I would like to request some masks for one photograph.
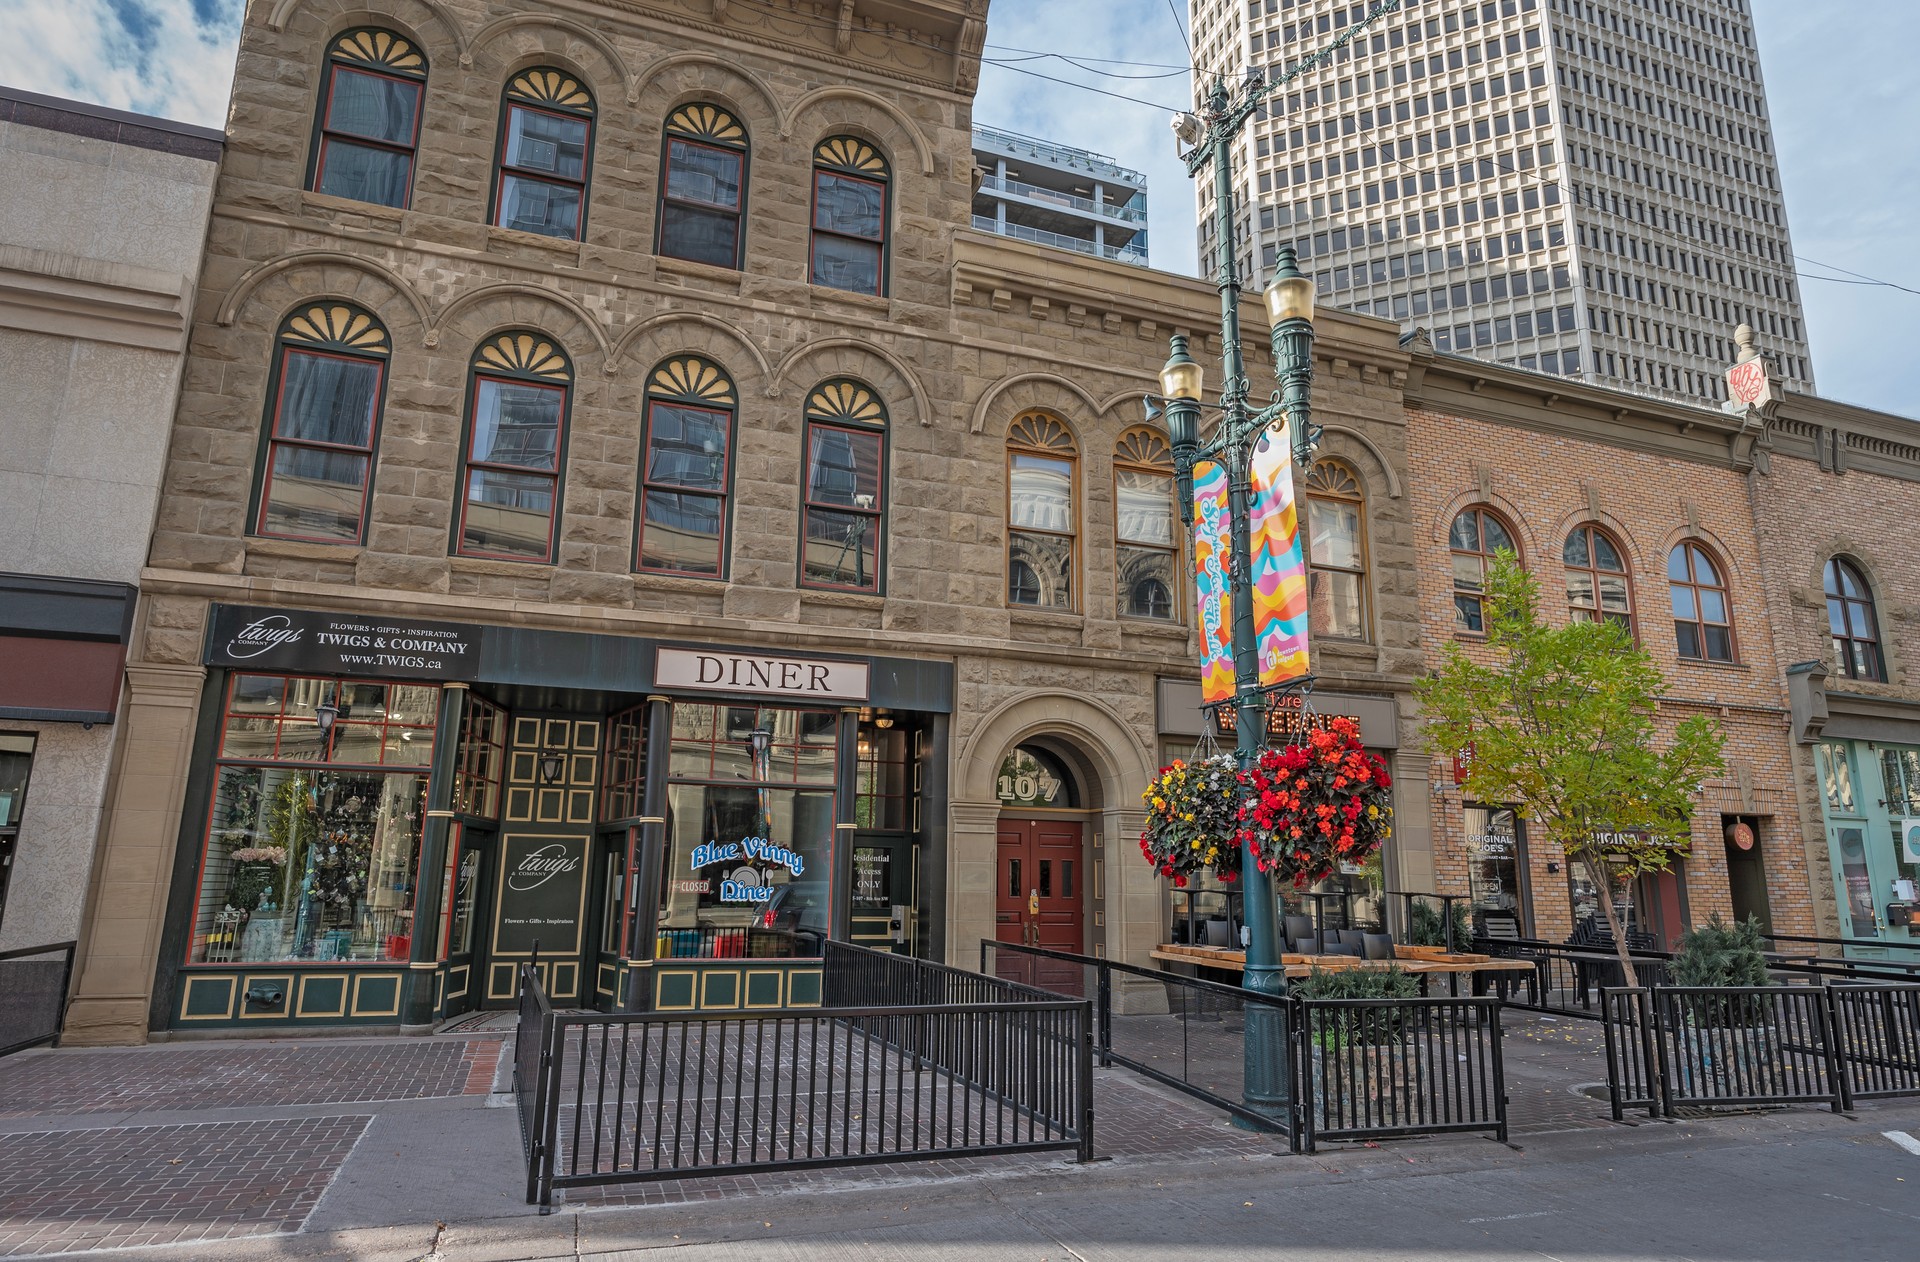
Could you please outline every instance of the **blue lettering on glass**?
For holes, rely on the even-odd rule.
[[[789,849],[775,845],[766,837],[747,837],[736,843],[708,842],[695,848],[691,857],[691,865],[695,870],[719,863],[738,861],[744,857],[748,861],[784,867],[795,876],[802,875],[805,869],[805,859],[801,855]]]
[[[763,884],[749,884],[733,880],[723,880],[720,885],[720,901],[727,902],[763,903],[770,900],[777,887]]]

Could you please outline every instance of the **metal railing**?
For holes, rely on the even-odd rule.
[[[20,948],[0,952],[0,1056],[39,1046],[57,1043],[63,1030],[66,1000],[73,967],[76,941]]]
[[[521,1045],[516,1049],[516,1087],[530,1083],[538,1099],[521,1101],[529,1165],[528,1202],[551,1206],[555,1189],[701,1176],[1048,1151],[1072,1151],[1090,1161],[1093,1141],[1091,1005],[842,943],[831,943],[825,959],[827,1007],[762,1013],[551,1013],[533,969],[522,969]],[[881,997],[882,1003],[848,1003],[854,995]],[[905,1002],[913,992],[933,995],[932,1002]],[[527,1050],[538,1030],[539,1051]]]
[[[661,959],[712,958],[815,958],[820,957],[822,937],[818,934],[746,926],[726,927],[708,926],[658,929],[656,935],[656,957]]]
[[[1313,1152],[1318,1140],[1371,1138],[1475,1130],[1507,1134],[1499,999],[1490,997],[1371,1000],[1281,1000],[1224,984],[1084,955],[983,940],[981,971],[1042,988],[1094,997],[1095,1050],[1103,1064],[1119,1064],[1217,1107],[1255,1128],[1285,1132],[1293,1152]],[[1246,1101],[1246,1026],[1262,1007],[1282,1018],[1293,1080],[1292,1107],[1281,1117],[1248,1108]]]
[[[1004,192],[1131,223],[1147,223],[1147,211],[1127,204],[1108,201],[1096,201],[1092,198],[1035,185],[1017,180],[988,175],[981,179],[981,190]]]
[[[1145,185],[1146,177],[1140,172],[1121,166],[1110,156],[976,123],[971,130],[974,144],[992,144],[1034,157],[1054,161],[1062,165],[1082,168],[1098,174],[1103,173],[1132,185]]]
[[[980,230],[1040,244],[1065,248],[1081,253],[1118,261],[1145,264],[1148,256],[1145,249],[1136,245],[1121,247],[1099,244],[1092,240],[1067,236],[1010,222],[1002,224],[991,216],[973,215],[972,226]]]
[[[1671,1116],[1684,1107],[1823,1104],[1839,1112],[1864,1099],[1920,1095],[1920,985],[1790,985],[1758,987],[1696,987],[1606,988],[1600,999],[1605,1016],[1609,1092],[1614,1120],[1622,1120],[1626,1109],[1645,1109],[1650,1117]]]

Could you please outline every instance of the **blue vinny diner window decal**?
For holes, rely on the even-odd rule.
[[[675,702],[670,746],[666,850],[656,948],[660,958],[816,957],[828,928],[838,716],[835,711]]]

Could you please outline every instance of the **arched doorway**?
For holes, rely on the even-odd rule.
[[[1062,758],[1040,744],[1031,742],[1014,747],[1002,762],[995,785],[1001,808],[996,833],[996,940],[1079,954],[1085,950],[1089,867],[1085,855],[1084,799],[1073,771]]]

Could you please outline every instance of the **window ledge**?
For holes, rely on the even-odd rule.
[[[870,593],[806,588],[798,589],[801,602],[805,604],[814,604],[879,611],[884,609],[885,597]]]
[[[1310,636],[1309,643],[1314,652],[1330,657],[1377,663],[1380,656],[1380,647],[1368,641],[1327,637],[1314,638]],[[1485,637],[1471,637],[1479,640]]]
[[[1752,667],[1740,661],[1719,661],[1708,659],[1680,656],[1676,655],[1676,661],[1679,666],[1719,671],[1731,671],[1745,673],[1752,673]]]
[[[654,254],[656,276],[681,276],[703,280],[719,285],[729,286],[737,291],[741,284],[744,273],[737,268],[726,268],[661,254]]]
[[[808,288],[814,299],[846,304],[855,308],[891,316],[893,303],[889,297],[857,293],[808,282]]]
[[[1018,606],[1007,606],[1010,623],[1017,625],[1054,626],[1081,625],[1086,621],[1083,614],[1067,610],[1050,610],[1036,607]]]
[[[1117,621],[1124,635],[1138,635],[1184,642],[1188,639],[1189,629],[1184,623],[1129,617],[1123,615]]]
[[[727,579],[648,573],[635,573],[631,575],[636,592],[652,591],[709,594],[717,594],[725,591],[730,585]]]
[[[345,541],[334,543],[255,536],[248,536],[244,542],[249,555],[267,556],[290,559],[335,560],[364,551],[364,545]]]
[[[449,560],[452,573],[522,577],[531,566],[552,570],[556,568],[553,562],[536,560],[513,560],[452,555]]]
[[[302,203],[310,212],[332,215],[354,215],[373,220],[384,220],[396,225],[400,224],[407,212],[406,208],[391,207],[308,190],[301,193]]]
[[[576,239],[563,239],[491,225],[487,228],[489,247],[514,246],[533,249],[565,257],[577,264],[583,242]]]

